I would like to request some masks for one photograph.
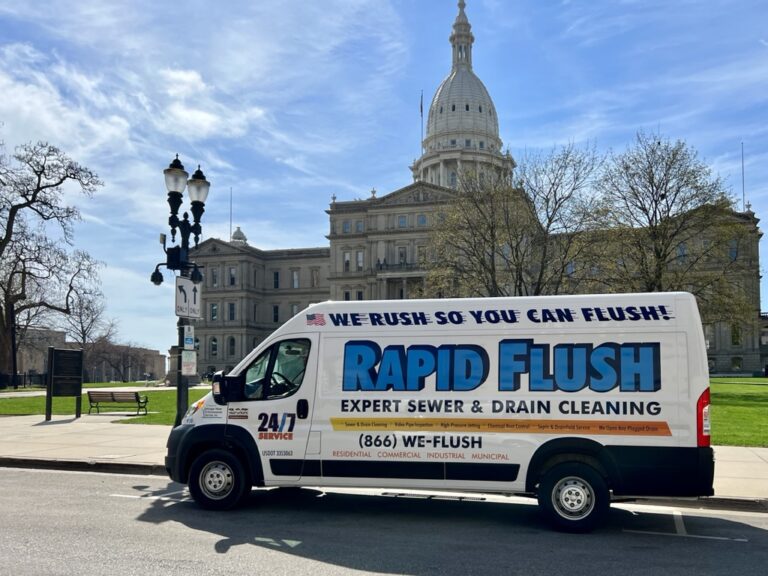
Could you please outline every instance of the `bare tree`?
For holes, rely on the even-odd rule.
[[[744,264],[751,251],[756,251],[756,229],[754,217],[735,212],[733,201],[723,183],[698,157],[696,152],[683,141],[673,141],[652,133],[639,132],[634,142],[625,152],[612,156],[599,184],[602,199],[603,235],[600,276],[611,291],[653,291],[686,290],[697,295],[703,314],[711,319],[732,319],[756,312],[746,296],[749,292],[743,284],[753,280],[743,276],[750,268]]]
[[[64,202],[64,188],[75,184],[88,198],[101,184],[96,174],[75,162],[54,146],[41,142],[19,146],[10,158],[0,144],[0,373],[8,373],[15,370],[14,345],[16,318],[33,315],[35,310],[46,310],[66,314],[70,313],[74,295],[89,287],[96,280],[96,268],[93,260],[83,251],[68,252],[67,248],[72,242],[74,224],[79,218],[79,211]]]
[[[431,248],[434,255],[428,278],[428,292],[464,296],[497,296],[555,294],[562,290],[572,262],[579,260],[592,238],[588,233],[594,225],[594,201],[589,193],[601,160],[592,148],[579,149],[570,144],[553,150],[548,155],[529,154],[520,161],[512,179],[509,174],[480,175],[472,173],[463,173],[453,199],[440,215],[442,221],[431,237]]]

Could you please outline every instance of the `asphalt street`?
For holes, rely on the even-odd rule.
[[[0,573],[15,575],[125,574],[158,575],[311,574],[319,576],[362,574],[449,575],[589,575],[600,574],[763,575],[768,564],[768,513],[680,509],[672,507],[624,504],[613,506],[607,526],[589,535],[554,533],[544,524],[533,502],[518,498],[439,495],[392,491],[287,489],[253,491],[247,507],[227,513],[203,511],[190,501],[186,488],[161,477],[0,468],[0,515],[3,536],[0,540]]]

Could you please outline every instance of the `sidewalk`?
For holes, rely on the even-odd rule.
[[[111,422],[127,417],[125,412],[84,415],[77,420],[72,416],[55,416],[48,422],[41,416],[0,416],[0,467],[26,467],[165,475],[164,461],[167,439],[172,427],[158,425],[116,424]],[[715,450],[715,497],[711,499],[711,505],[755,509],[768,512],[768,448],[717,446]]]

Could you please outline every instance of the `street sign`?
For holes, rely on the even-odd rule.
[[[194,318],[201,318],[201,285],[196,285],[190,279],[182,277],[176,277],[175,304],[176,315],[179,317]]]
[[[193,376],[197,374],[197,353],[194,351],[186,350],[181,351],[182,357],[182,376]]]
[[[184,350],[195,350],[194,335],[194,326],[184,326]]]

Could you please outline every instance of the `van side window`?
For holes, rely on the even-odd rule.
[[[245,398],[251,400],[266,400],[290,396],[298,390],[304,378],[311,344],[308,339],[289,339],[275,344],[258,356],[250,366],[246,369],[244,391]]]

